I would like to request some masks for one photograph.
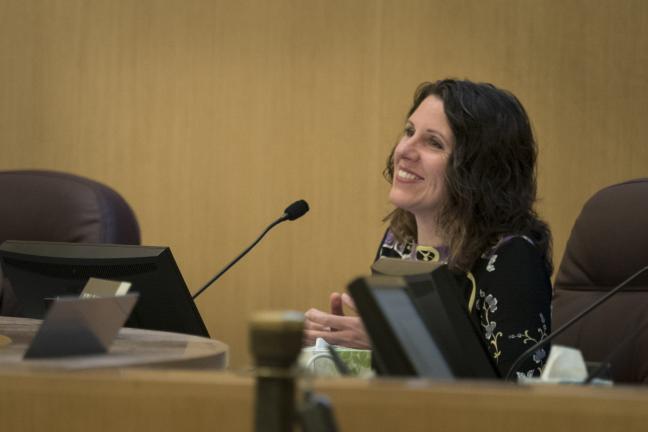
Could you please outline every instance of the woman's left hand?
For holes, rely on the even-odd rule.
[[[342,307],[342,303],[354,309],[353,303],[349,296],[345,294],[341,295],[335,292],[331,296],[331,311],[334,313],[327,313],[313,308],[308,310],[305,315],[304,345],[314,345],[317,338],[321,336],[327,343],[351,348],[366,349],[370,349],[370,341],[360,317],[356,316],[345,316]]]

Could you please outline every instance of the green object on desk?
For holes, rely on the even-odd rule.
[[[320,342],[314,346],[308,347],[303,349],[299,361],[302,366],[317,376],[336,376],[340,375],[325,342]],[[373,373],[371,367],[371,351],[337,346],[334,346],[335,350],[339,357],[345,364],[349,370],[349,375],[353,376],[362,377],[371,376]]]
[[[347,366],[351,375],[362,376],[371,371],[371,350],[365,350],[355,349],[340,347],[336,347],[336,351],[341,359]]]

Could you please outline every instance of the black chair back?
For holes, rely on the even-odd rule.
[[[140,244],[140,229],[134,212],[122,196],[106,185],[80,176],[58,172],[39,170],[0,171],[0,244],[6,240],[22,240],[66,242],[130,244]],[[0,278],[0,315],[12,315],[16,308],[15,299],[10,286],[6,278]]]

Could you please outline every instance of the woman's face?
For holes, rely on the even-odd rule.
[[[396,146],[393,157],[394,165],[394,172],[392,186],[389,195],[390,202],[397,207],[411,212],[417,219],[434,217],[445,197],[445,175],[448,159],[454,145],[454,137],[445,113],[442,100],[435,96],[429,96],[420,104],[407,121],[403,136]]]

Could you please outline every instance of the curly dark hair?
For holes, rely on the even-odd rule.
[[[423,83],[416,90],[408,118],[428,96],[441,98],[455,141],[454,147],[449,157],[445,176],[446,196],[437,220],[447,240],[450,251],[448,265],[457,270],[468,271],[482,254],[506,235],[519,234],[529,236],[541,252],[549,275],[553,270],[551,255],[552,238],[548,225],[538,217],[533,208],[536,198],[536,169],[537,147],[526,111],[516,97],[510,92],[486,83],[476,83],[465,80],[444,79],[433,83]],[[395,236],[401,241],[416,240],[417,232],[414,216],[408,211],[397,208],[386,217]],[[392,150],[383,175],[392,183],[394,171]]]

